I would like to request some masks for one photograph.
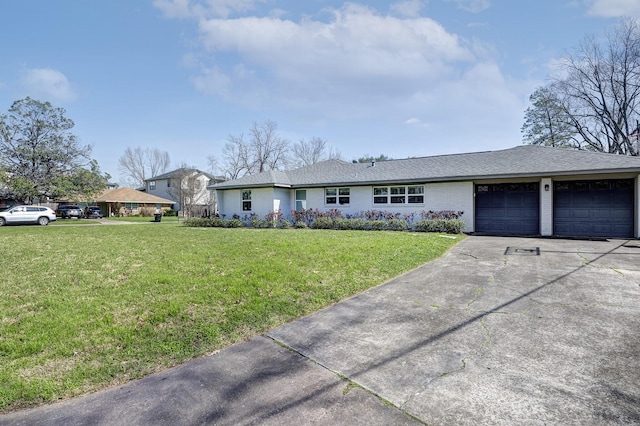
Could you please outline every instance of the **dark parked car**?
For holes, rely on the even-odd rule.
[[[65,219],[66,218],[74,218],[81,219],[82,215],[82,210],[79,206],[75,205],[60,205],[56,211],[56,215],[61,218]]]
[[[101,210],[99,206],[86,206],[83,212],[83,217],[86,218],[93,218],[102,219],[103,215]]]

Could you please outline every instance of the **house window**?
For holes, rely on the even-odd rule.
[[[373,187],[373,200],[374,204],[424,204],[424,186],[420,185],[414,185],[412,186],[402,186],[380,187]]]
[[[251,190],[243,190],[242,193],[242,210],[245,211],[251,211]]]
[[[424,204],[424,186],[418,185],[420,186],[407,186],[407,202],[410,204]]]
[[[306,195],[306,190],[296,190],[295,193],[295,210],[303,210],[307,208]]]
[[[138,203],[125,203],[125,209],[133,211],[137,211],[138,209]]]
[[[391,195],[390,200],[392,204],[404,204],[406,201],[406,187],[390,187],[390,193]]]
[[[152,191],[156,189],[156,182],[154,181],[150,181],[149,184],[149,190]]]
[[[350,204],[350,188],[325,188],[325,204],[330,205],[335,205],[337,204],[342,205],[346,205]]]

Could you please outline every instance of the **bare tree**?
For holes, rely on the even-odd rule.
[[[267,121],[261,124],[254,123],[250,130],[251,138],[249,151],[251,155],[251,172],[258,173],[268,170],[278,170],[279,167],[286,165],[287,158],[286,158],[289,148],[289,142],[278,135],[276,122],[271,121]]]
[[[218,165],[218,161],[216,157],[212,155],[208,155],[210,156],[207,156],[207,170],[210,174],[214,175],[218,174],[219,167]]]
[[[255,122],[249,132],[249,140],[245,141],[243,133],[238,136],[230,135],[223,151],[224,164],[223,171],[228,178],[232,179],[269,170],[280,170],[286,166],[289,147],[289,141],[279,136],[276,123],[271,120],[260,124]]]
[[[550,88],[574,135],[573,147],[577,148],[624,155],[638,155],[638,148],[634,137],[630,137],[634,132],[640,119],[640,26],[637,20],[627,18],[623,20],[600,40],[593,36],[586,37],[576,50],[564,58]]]
[[[169,168],[171,163],[169,154],[165,151],[161,151],[157,149],[153,149],[148,156],[149,160],[149,164],[151,175],[148,177],[152,177],[160,175],[166,172]]]
[[[240,136],[229,136],[228,140],[223,149],[223,154],[224,162],[223,171],[226,177],[230,179],[236,179],[245,175],[250,174],[250,164],[248,144],[244,140],[242,133]]]
[[[309,141],[301,140],[292,146],[293,161],[297,167],[306,166],[330,159],[340,159],[340,154],[332,150],[328,145],[326,140],[319,137],[312,137]]]
[[[119,159],[119,169],[127,184],[133,187],[143,187],[145,179],[165,173],[168,169],[170,165],[170,158],[168,152],[155,149],[137,147],[135,148],[127,147],[124,154]]]

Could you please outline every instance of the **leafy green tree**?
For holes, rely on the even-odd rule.
[[[380,156],[375,157],[368,154],[365,155],[365,156],[358,158],[357,162],[362,163],[378,162],[383,161],[393,160],[394,159],[383,154],[378,155]]]
[[[528,144],[549,146],[556,147],[575,147],[576,142],[574,139],[575,132],[565,111],[552,86],[544,86],[537,89],[529,98],[531,105],[525,112],[525,122],[521,129],[524,142]]]
[[[14,102],[7,114],[0,115],[0,168],[5,172],[0,175],[3,184],[18,202],[31,203],[36,199],[55,199],[66,197],[76,200],[97,193],[105,188],[110,175],[101,173],[97,161],[91,159],[91,145],[81,145],[71,130],[74,126],[74,122],[65,116],[65,109],[53,107],[49,102],[41,102],[28,97]]]

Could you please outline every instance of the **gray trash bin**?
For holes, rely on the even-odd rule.
[[[154,217],[154,222],[161,222],[161,220],[162,214],[155,214]]]

